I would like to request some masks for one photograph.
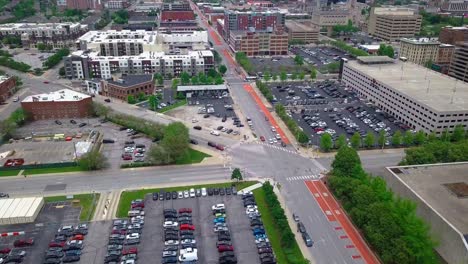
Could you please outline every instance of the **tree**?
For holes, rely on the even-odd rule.
[[[397,130],[393,135],[391,141],[393,146],[397,147],[401,145],[402,139],[402,135],[400,130]]]
[[[138,95],[138,101],[142,101],[146,100],[146,94],[142,92],[141,91]]]
[[[297,139],[300,144],[304,144],[309,142],[309,138],[307,134],[305,132],[301,131],[299,131],[297,137]]]
[[[150,162],[156,165],[160,165],[169,164],[173,162],[168,152],[165,148],[159,145],[155,144],[153,144],[150,148],[147,155]]]
[[[179,84],[179,79],[176,78],[172,80],[172,87],[171,85],[172,89],[174,89],[175,90]]]
[[[186,72],[185,71],[180,74],[180,78],[182,85],[188,85],[190,82],[190,75]]]
[[[208,72],[208,76],[214,78],[218,75],[218,74],[215,69],[209,69]]]
[[[159,101],[155,95],[151,95],[149,96],[148,97],[148,102],[151,110],[156,111],[158,104],[159,106]]]
[[[225,65],[221,65],[218,67],[218,71],[223,75],[227,72],[227,67]]]
[[[59,50],[58,50],[55,54],[47,58],[47,60],[42,64],[48,69],[49,69],[53,67],[59,63],[62,59],[62,58],[67,56],[70,54],[70,50],[67,48],[63,48]]]
[[[451,136],[451,141],[457,142],[460,141],[465,138],[465,130],[463,126],[461,125],[457,125],[454,129]]]
[[[415,134],[414,139],[414,144],[416,145],[420,145],[426,142],[426,137],[425,133],[421,130],[420,130]]]
[[[174,161],[178,158],[184,155],[188,151],[189,145],[189,134],[188,129],[183,123],[179,122],[175,122],[166,126],[164,130],[164,136],[161,142],[161,145],[167,152],[172,161]]]
[[[0,131],[3,137],[3,139],[7,140],[13,137],[14,133],[15,133],[18,126],[16,123],[9,119],[5,119],[7,120],[0,121]]]
[[[107,119],[110,112],[111,112],[111,108],[102,104],[94,102],[93,103],[93,110],[95,115],[100,116],[105,118],[103,119]]]
[[[383,130],[379,131],[379,135],[378,140],[379,147],[383,148],[385,146],[386,140],[385,132],[386,131]]]
[[[407,130],[404,135],[403,139],[403,143],[405,146],[409,146],[413,145],[414,141],[414,137],[412,132],[409,130]]]
[[[199,83],[199,81],[198,76],[193,76],[191,79],[192,86],[193,85],[198,85]]]
[[[371,148],[374,147],[375,143],[375,136],[373,132],[372,131],[368,131],[364,140],[364,143],[367,148]]]
[[[61,67],[59,70],[59,75],[62,77],[66,75],[65,67]]]
[[[271,78],[270,72],[269,71],[265,71],[264,75],[263,76],[264,80],[267,82],[269,82]]]
[[[379,56],[387,56],[391,58],[394,58],[394,50],[392,46],[390,45],[380,44],[379,48],[377,52]]]
[[[128,95],[127,98],[127,102],[130,104],[135,104],[137,102],[134,96],[132,95]]]
[[[279,76],[275,73],[275,75],[274,73],[272,77],[273,81],[277,81],[278,77]]]
[[[104,168],[107,167],[107,158],[98,150],[93,150],[81,156],[78,160],[78,165],[84,170],[89,170],[87,171],[94,170],[99,170]]]
[[[43,51],[46,50],[46,44],[42,43],[37,43],[37,45],[36,46],[39,51]]]
[[[346,136],[342,134],[343,135],[340,135],[335,143],[335,148],[339,149],[340,148],[344,146],[347,146],[347,140]]]
[[[280,74],[280,79],[283,83],[287,78],[287,75],[285,71],[281,71]]]
[[[302,70],[299,74],[299,76],[298,76],[300,80],[304,80],[305,76],[305,72],[303,71]]]
[[[351,138],[350,141],[352,147],[356,149],[358,149],[361,145],[361,137],[359,133],[355,132]]]
[[[329,133],[325,133],[321,136],[320,141],[320,146],[323,151],[327,152],[331,149],[333,145],[333,141],[331,135]]]
[[[295,64],[300,66],[304,64],[304,58],[302,56],[298,55],[296,55],[294,59]]]
[[[241,181],[243,178],[242,174],[239,168],[235,168],[232,172],[231,176],[231,180],[234,180]]]
[[[217,85],[223,84],[224,83],[224,79],[219,75],[214,79],[214,83]]]
[[[164,81],[164,80],[163,76],[159,73],[155,73],[157,74],[154,74],[154,79],[156,79],[159,86],[160,84],[160,86],[163,85]]]
[[[361,162],[356,150],[352,148],[347,146],[342,146],[338,151],[331,165],[333,174],[339,176],[350,176],[357,165],[361,166]]]
[[[313,79],[311,80],[316,79],[317,75],[317,72],[315,68],[313,66],[310,70],[310,78]]]
[[[298,77],[296,72],[295,72],[291,74],[291,78],[292,80],[296,80],[297,78]]]

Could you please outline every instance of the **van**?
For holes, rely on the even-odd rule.
[[[144,211],[136,210],[130,210],[132,211],[128,211],[128,217],[143,216],[145,215]]]
[[[180,254],[179,257],[179,262],[184,262],[184,263],[188,262],[197,261],[198,259],[197,252],[190,252],[192,253]]]

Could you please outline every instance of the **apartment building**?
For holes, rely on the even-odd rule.
[[[368,24],[368,33],[378,38],[388,41],[397,41],[402,38],[411,38],[420,32],[422,17],[414,10],[408,8],[392,7],[373,7],[370,12]]]
[[[261,11],[257,12],[249,11],[225,10],[224,26],[226,35],[222,36],[227,40],[229,40],[231,31],[242,31],[248,30],[252,28],[257,31],[262,30],[270,30],[283,29],[285,24],[285,13],[278,11]]]
[[[27,97],[20,103],[25,112],[34,120],[70,118],[84,118],[92,115],[92,98],[91,96],[67,89],[61,90],[49,93],[33,95]]]
[[[429,62],[435,62],[437,58],[440,43],[436,39],[422,38],[418,39],[414,39],[402,38],[400,41],[400,49],[399,56],[404,57],[409,61],[420,65],[424,65]]]
[[[244,52],[247,56],[270,55],[287,55],[288,49],[288,34],[282,31],[241,31],[237,30],[231,32],[229,40],[229,45],[234,52]]]
[[[441,43],[454,45],[458,42],[463,42],[468,41],[468,26],[458,27],[446,26],[441,29],[439,36],[439,40]]]
[[[61,10],[68,9],[89,10],[102,10],[103,8],[103,0],[58,0],[56,1],[57,7]]]
[[[319,27],[315,25],[308,21],[303,21],[287,20],[285,24],[285,29],[288,34],[289,41],[298,41],[306,44],[318,42],[319,32]]]
[[[14,77],[10,76],[0,76],[0,103],[4,102],[14,94],[16,87],[16,80]]]
[[[81,37],[76,42],[77,48],[81,50],[87,50],[97,52],[103,56],[132,56],[140,54],[144,52],[165,52],[169,53],[184,50],[205,50],[209,45],[207,31],[195,31],[183,33],[178,33],[166,34],[155,31],[135,30],[137,31],[124,30],[120,31],[112,30],[107,31],[90,31]]]
[[[368,56],[366,57],[358,57],[356,61],[343,60],[340,74],[342,83],[354,91],[361,97],[371,102],[387,113],[393,116],[398,120],[416,130],[422,130],[427,133],[433,132],[440,134],[446,130],[452,131],[456,125],[467,127],[468,123],[468,84],[459,82],[455,79],[410,62],[396,61],[385,56]]]
[[[453,15],[458,15],[463,16],[468,13],[468,0],[444,0],[442,3],[441,7],[441,11],[447,13],[449,13]]]
[[[7,36],[15,36],[20,37],[23,47],[35,48],[38,43],[50,45],[55,48],[73,47],[76,40],[81,36],[88,31],[88,26],[77,23],[10,23],[0,25],[0,39],[1,39]]]
[[[64,59],[64,62],[67,79],[90,79],[94,78],[101,79],[110,79],[115,75],[133,75],[152,74],[159,73],[168,78],[179,75],[184,71],[192,75],[200,73],[208,73],[209,70],[214,68],[214,57],[212,52],[208,50],[200,51],[188,51],[188,53],[183,55],[170,55],[163,52],[144,52],[135,56],[102,56],[97,52],[76,51]]]
[[[188,1],[178,1],[176,2],[163,2],[162,7],[162,11],[188,11],[192,10]]]
[[[130,2],[126,0],[108,0],[104,5],[106,8],[111,9],[116,9],[118,10],[127,8],[130,6]]]
[[[455,49],[452,60],[449,67],[449,75],[465,82],[468,82],[468,42],[459,42],[455,45]]]

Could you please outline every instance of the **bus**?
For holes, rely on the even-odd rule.
[[[246,81],[253,81],[257,80],[258,77],[256,76],[246,76]]]

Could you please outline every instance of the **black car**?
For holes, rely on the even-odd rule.
[[[46,258],[62,258],[64,255],[65,254],[61,251],[47,251],[45,257]]]
[[[178,197],[178,193],[175,191],[173,191],[172,194],[172,199],[177,199]]]
[[[306,232],[304,233],[302,233],[302,237],[307,247],[311,247],[313,246],[313,242],[311,238],[310,239],[310,235]]]
[[[200,126],[194,126],[193,128],[196,130],[202,130],[202,127]]]
[[[190,139],[190,143],[196,145],[198,145],[198,141],[194,139]]]
[[[225,251],[227,252],[223,252],[219,254],[219,257],[222,258],[235,256],[235,253],[232,251]]]
[[[79,127],[83,127],[87,125],[86,123],[81,123],[80,122]]]
[[[223,196],[225,195],[225,189],[224,188],[220,188],[219,190],[219,194]]]
[[[59,125],[62,125],[62,122],[58,120],[55,120],[55,123]]]
[[[195,233],[193,231],[189,230],[180,230],[180,234],[181,236],[186,235],[192,235]]]
[[[207,191],[208,196],[212,196],[214,193],[213,189],[212,188],[208,188]]]
[[[191,235],[183,235],[179,238],[182,240],[187,239],[194,239],[195,237],[193,234]]]
[[[23,256],[17,255],[10,255],[5,258],[3,263],[21,263],[23,259]]]
[[[229,257],[225,257],[221,258],[220,256],[219,260],[219,264],[236,264],[237,262],[237,258],[235,256],[231,256]]]
[[[208,146],[212,147],[216,147],[218,145],[216,143],[212,142],[208,142],[208,144],[207,142]]]
[[[223,241],[217,241],[216,244],[217,247],[221,245],[225,245],[230,246],[232,245],[232,242],[230,241],[225,240]]]
[[[65,256],[62,260],[63,263],[67,263],[76,262],[80,260],[80,256]]]
[[[165,236],[165,241],[174,240],[178,240],[179,237],[176,235],[167,235],[169,236]]]
[[[108,98],[107,97],[104,101],[108,103],[110,103],[112,101]]]
[[[306,233],[306,230],[304,224],[302,222],[298,222],[297,224],[298,232],[302,233]]]
[[[176,263],[177,263],[177,257],[172,257],[172,256],[170,257],[165,257],[163,258],[161,263],[163,264]]]
[[[70,123],[74,124],[78,124],[77,123],[76,121],[72,119],[71,121],[70,119]]]
[[[165,198],[166,200],[170,200],[172,197],[171,192],[166,192],[165,194]]]
[[[220,189],[218,188],[214,188],[214,195],[219,195],[220,193]]]
[[[230,191],[232,191],[230,187],[226,187],[225,189],[226,195],[231,195],[232,192]]]
[[[9,194],[5,193],[0,193],[0,198],[9,198]]]
[[[157,193],[153,193],[152,198],[153,196],[153,201],[157,201],[159,197],[159,194]]]
[[[46,259],[43,263],[44,264],[60,264],[62,262],[61,259],[57,258],[50,258]],[[19,263],[22,261],[13,261],[9,259],[8,258],[6,262],[3,263]]]
[[[116,261],[116,262],[120,260],[120,256],[116,255],[106,255],[105,258],[104,262],[107,263],[111,262]]]
[[[231,241],[231,237],[226,235],[218,235],[218,241]]]

